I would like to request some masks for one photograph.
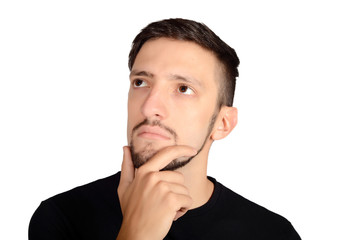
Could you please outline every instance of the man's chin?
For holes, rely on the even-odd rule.
[[[171,146],[171,144],[162,144],[151,142],[149,142],[135,141],[135,145],[133,141],[130,143],[130,147],[132,159],[135,168],[139,168],[155,155],[155,154],[161,150],[166,147]]]
[[[148,151],[137,152],[131,147],[130,146],[131,150],[131,155],[133,163],[135,168],[139,168],[140,167],[144,164],[150,159],[158,152],[156,151]]]
[[[158,151],[159,152],[162,148],[158,150],[151,149],[144,150],[140,152],[135,151],[134,147],[132,145],[130,146],[131,150],[131,154],[133,163],[135,168],[139,168],[155,155]],[[184,166],[188,163],[189,163],[192,158],[193,157],[181,157],[171,161],[169,164],[162,169],[159,170],[162,171],[173,171],[178,169]]]

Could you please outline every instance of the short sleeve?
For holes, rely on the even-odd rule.
[[[61,212],[51,200],[46,200],[40,204],[40,205],[36,210],[33,215],[30,221],[29,228],[29,240],[49,240],[47,239],[58,240],[73,239],[71,232],[69,228],[69,225],[66,219]]]

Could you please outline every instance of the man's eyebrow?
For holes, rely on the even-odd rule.
[[[202,85],[200,81],[192,77],[180,75],[178,74],[171,74],[170,77],[170,79],[176,80],[180,80],[185,82],[195,84],[201,87]]]
[[[187,76],[178,74],[170,74],[169,77],[169,79],[174,80],[178,80],[183,81],[190,84],[195,84],[201,87],[202,85],[200,81],[192,77]],[[130,73],[130,77],[135,76],[142,76],[150,78],[154,78],[154,74],[150,72],[141,70],[132,70]]]
[[[155,75],[147,71],[143,71],[133,70],[130,72],[130,77],[133,76],[143,76],[151,78],[155,77],[153,76]]]

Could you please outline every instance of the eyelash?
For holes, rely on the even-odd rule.
[[[190,95],[192,94],[185,93],[180,91],[181,86],[182,87],[186,87],[187,88],[186,91],[188,90],[192,91],[193,94],[195,94],[195,90],[191,87],[187,85],[183,84],[179,84],[176,89],[177,92],[183,95]],[[141,85],[142,84],[145,83],[146,85],[144,86],[147,86],[147,82],[145,80],[139,79],[134,79],[132,82],[132,86],[135,88],[141,88],[141,86],[137,86],[135,85],[137,81],[142,81]]]

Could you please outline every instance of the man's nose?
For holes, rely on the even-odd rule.
[[[141,107],[141,111],[145,118],[151,119],[162,120],[167,117],[168,111],[167,113],[166,100],[166,93],[160,89],[156,88],[152,88],[149,92],[147,97],[146,97],[144,102]]]

